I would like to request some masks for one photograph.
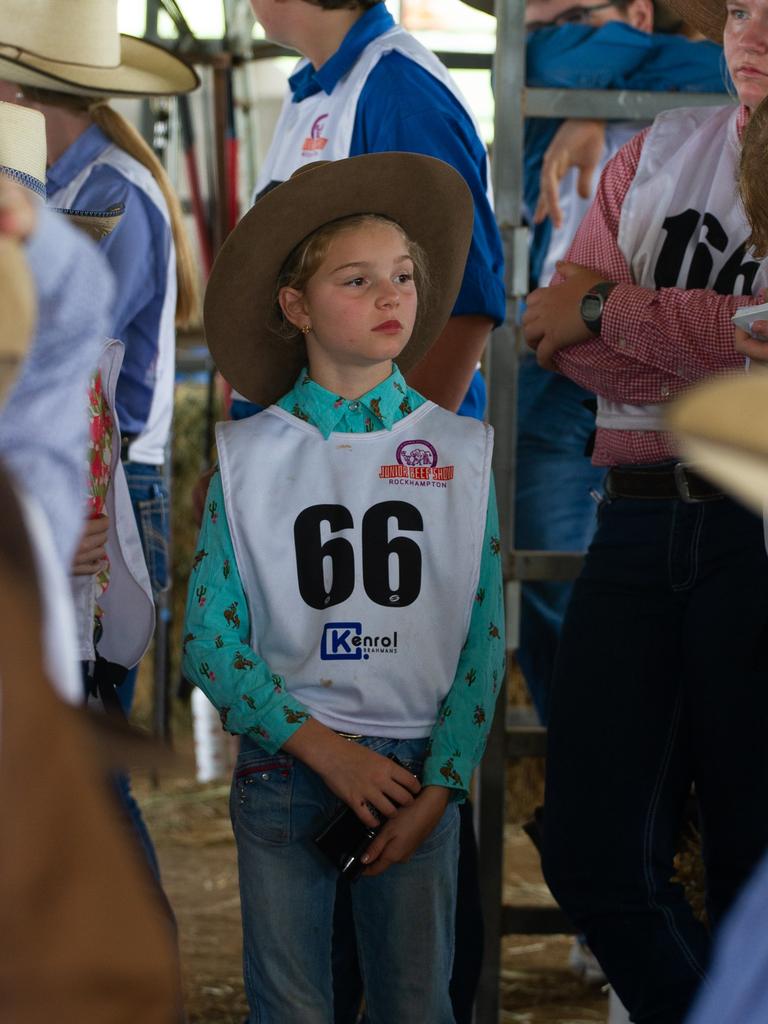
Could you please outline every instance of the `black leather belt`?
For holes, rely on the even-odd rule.
[[[692,468],[682,463],[667,465],[657,467],[613,468],[607,474],[604,487],[607,498],[654,499],[675,499],[687,502],[701,502],[722,499],[724,494],[697,474]]]

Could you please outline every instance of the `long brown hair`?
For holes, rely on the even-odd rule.
[[[768,253],[768,188],[766,184],[765,165],[768,152],[768,99],[763,99],[751,113],[744,134],[739,173],[739,191],[751,232],[748,244],[754,248],[755,256],[762,260]]]
[[[199,291],[196,264],[190,242],[184,225],[180,202],[164,168],[151,148],[133,126],[103,98],[84,97],[24,86],[23,91],[25,97],[36,102],[88,114],[92,120],[114,144],[134,158],[152,174],[167,204],[176,256],[177,298],[175,319],[177,325],[185,325],[199,318]]]

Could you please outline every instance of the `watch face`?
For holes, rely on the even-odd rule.
[[[582,298],[581,307],[581,313],[583,318],[588,321],[595,321],[600,317],[603,305],[603,301],[601,297],[589,293]]]

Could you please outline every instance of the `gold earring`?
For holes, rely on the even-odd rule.
[[[300,329],[305,338],[310,333],[312,329],[310,324],[304,324]]]

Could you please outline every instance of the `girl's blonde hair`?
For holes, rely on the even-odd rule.
[[[342,232],[369,224],[382,224],[396,229],[401,235],[414,266],[414,280],[419,301],[418,308],[422,309],[428,298],[430,283],[426,254],[419,244],[412,240],[397,222],[379,214],[354,214],[335,220],[323,225],[300,242],[288,256],[278,275],[274,291],[273,310],[274,327],[285,336],[294,336],[300,333],[296,327],[285,319],[279,303],[279,293],[285,286],[301,292],[321,265],[334,238]]]
[[[77,96],[24,85],[23,92],[25,97],[40,103],[89,114],[92,120],[114,144],[134,158],[152,174],[167,204],[176,256],[177,297],[175,323],[182,326],[198,319],[199,295],[197,269],[191,245],[184,224],[179,200],[165,170],[155,154],[136,129],[105,99]]]

